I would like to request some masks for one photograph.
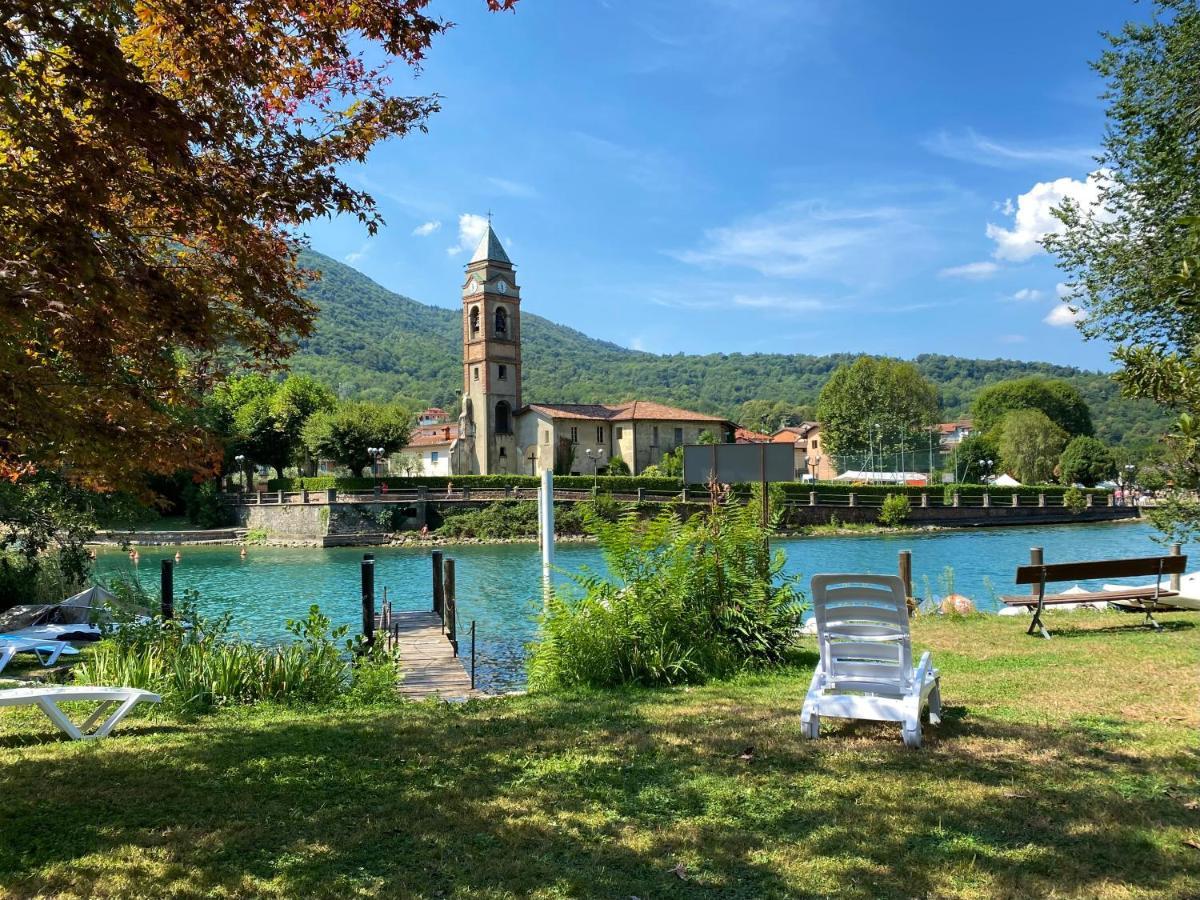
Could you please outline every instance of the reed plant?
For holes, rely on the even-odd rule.
[[[588,570],[571,575],[572,587],[553,593],[542,619],[542,638],[532,651],[529,674],[534,689],[627,684],[662,685],[701,681],[782,662],[794,642],[804,606],[794,577],[783,576],[784,555],[765,550],[770,528],[762,526],[760,509],[728,501],[714,493],[708,509],[685,520],[672,510],[646,520],[633,509],[614,519],[588,514],[587,527],[599,544],[608,570],[603,574]]]
[[[269,701],[297,704],[325,705],[347,696],[359,702],[375,702],[393,696],[397,672],[395,661],[382,647],[366,653],[347,638],[347,626],[331,627],[331,620],[314,604],[306,619],[286,623],[293,640],[280,646],[263,646],[231,636],[229,615],[204,619],[194,613],[194,603],[184,602],[180,619],[164,620],[157,618],[126,622],[112,629],[76,671],[79,682],[137,687],[160,693],[169,709],[196,714],[221,706]]]

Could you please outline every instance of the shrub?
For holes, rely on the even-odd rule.
[[[342,695],[358,691],[368,696],[377,696],[382,666],[395,667],[384,651],[378,650],[352,665],[353,641],[345,641],[347,626],[333,627],[315,604],[304,621],[286,623],[294,641],[283,646],[267,648],[228,636],[229,616],[205,621],[194,615],[194,595],[181,606],[182,618],[168,621],[157,618],[140,622],[126,622],[97,644],[89,658],[76,671],[79,682],[123,685],[151,690],[162,695],[167,708],[190,713],[202,712],[218,706],[272,701],[326,705]]]
[[[758,510],[740,504],[715,504],[706,512],[684,521],[671,510],[644,521],[631,509],[613,523],[589,514],[588,526],[602,548],[608,576],[586,571],[572,577],[576,590],[555,591],[542,618],[542,641],[534,648],[529,667],[531,688],[539,689],[633,683],[653,685],[695,682],[781,661],[791,647],[803,608],[794,578],[782,576],[783,553],[767,558]]]
[[[1082,490],[1072,487],[1064,491],[1062,497],[1064,507],[1074,514],[1082,512],[1087,507],[1086,495]]]
[[[902,525],[908,518],[911,512],[911,507],[909,499],[906,495],[892,493],[887,495],[884,500],[878,516],[879,523],[887,527],[896,527]]]
[[[214,480],[207,480],[201,483],[188,483],[184,488],[182,493],[185,511],[189,521],[203,528],[216,528],[230,524],[232,520],[232,511],[221,501],[218,483]]]

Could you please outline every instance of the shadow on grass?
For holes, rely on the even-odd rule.
[[[232,717],[189,728],[138,727],[132,736],[71,754],[30,751],[10,755],[0,771],[6,813],[0,823],[0,883],[21,894],[155,892],[312,895],[379,894],[522,896],[539,889],[570,896],[902,896],[932,895],[966,883],[996,895],[1089,894],[1114,881],[1167,896],[1199,867],[1151,840],[1155,829],[1193,824],[1177,795],[1198,771],[1192,754],[1157,755],[1152,768],[1107,720],[1065,728],[1001,722],[949,705],[940,729],[928,729],[925,751],[907,751],[892,726],[826,721],[820,742],[802,741],[797,720],[807,678],[764,701],[752,685],[721,692],[626,692],[347,713]],[[682,862],[687,881],[670,871]],[[49,801],[55,827],[45,828]]]

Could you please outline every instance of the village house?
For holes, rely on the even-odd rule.
[[[797,481],[808,480],[833,480],[838,474],[834,459],[823,451],[819,422],[803,422],[798,425],[781,428],[772,435],[772,442],[793,444],[795,474]]]
[[[509,257],[490,225],[467,265],[463,291],[463,379],[462,404],[456,436],[449,449],[451,474],[536,474],[548,469],[561,473],[584,474],[605,473],[614,458],[621,458],[636,475],[681,445],[700,442],[706,436],[721,443],[733,440],[734,425],[720,417],[639,400],[616,404],[522,403],[520,289]]]
[[[408,442],[400,452],[420,462],[420,470],[412,474],[426,476],[445,476],[451,474],[450,457],[451,448],[458,435],[458,425],[444,423],[419,425],[411,434]],[[390,464],[388,469],[395,474],[395,466]]]
[[[950,449],[958,445],[965,438],[971,434],[973,429],[973,423],[968,420],[955,422],[941,423],[936,426],[940,447],[944,450]]]

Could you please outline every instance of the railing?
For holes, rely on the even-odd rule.
[[[342,503],[414,503],[428,501],[440,502],[488,503],[500,500],[535,500],[538,492],[534,487],[434,489],[414,488],[362,490],[270,491],[225,494],[222,499],[231,505],[266,506]],[[939,489],[927,493],[907,495],[912,508],[1064,508],[1064,494],[1022,493],[955,493],[948,497]],[[616,502],[666,504],[707,502],[707,493],[685,488],[680,491],[668,491],[639,489],[635,492],[599,492],[595,490],[555,489],[555,502],[588,502],[600,493]],[[789,496],[783,503],[789,507],[812,507],[881,508],[887,496],[881,493],[835,492],[812,491],[805,496]],[[1096,504],[1095,494],[1087,496],[1087,508],[1117,505],[1110,494]]]

